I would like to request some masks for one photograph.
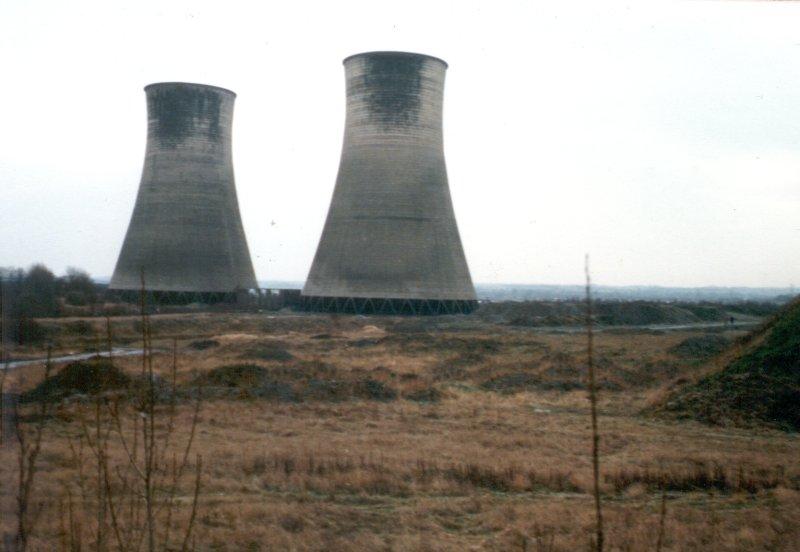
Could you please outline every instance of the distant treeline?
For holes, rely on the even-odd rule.
[[[648,286],[609,286],[597,285],[592,288],[594,299],[608,301],[707,302],[718,303],[765,302],[787,303],[796,293],[792,287],[781,288],[737,287],[701,287],[691,288]],[[554,285],[476,284],[476,290],[480,300],[497,301],[574,301],[583,299],[585,288],[581,285]]]
[[[39,324],[35,323],[35,318],[60,316],[71,306],[84,306],[94,304],[100,297],[100,289],[87,272],[79,269],[69,268],[64,276],[58,277],[43,264],[35,264],[27,270],[15,268],[0,268],[0,297],[2,309],[2,340],[22,344],[39,342],[45,337],[45,333]]]

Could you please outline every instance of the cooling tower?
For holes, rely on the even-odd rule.
[[[143,270],[147,289],[168,297],[193,297],[202,300],[202,294],[217,295],[258,288],[239,212],[232,162],[231,131],[235,93],[219,87],[187,83],[156,83],[146,87],[148,122],[147,144],[143,172],[133,213],[109,288],[113,290],[140,290]]]
[[[337,181],[319,245],[303,293],[303,303],[306,309],[339,312],[425,314],[466,313],[476,308],[476,296],[463,250],[450,197],[443,150],[442,125],[443,86],[447,64],[442,60],[425,55],[397,52],[373,52],[355,55],[344,59],[347,98],[345,134]]]

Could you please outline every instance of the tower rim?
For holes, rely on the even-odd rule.
[[[422,58],[432,60],[443,64],[445,68],[449,68],[449,64],[441,58],[431,55],[413,52],[385,50],[379,50],[377,51],[370,51],[353,54],[344,58],[342,62],[344,64],[354,58],[365,56],[390,55],[399,55],[411,57]]]
[[[157,82],[149,84],[143,87],[145,92],[152,88],[167,86],[183,85],[188,86],[192,86],[207,89],[211,89],[226,93],[234,97],[234,99],[238,95],[232,90],[219,86],[206,84],[181,81],[166,81],[162,82]]]

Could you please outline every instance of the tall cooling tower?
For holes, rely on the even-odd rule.
[[[397,52],[371,52],[345,58],[347,105],[345,134],[338,176],[327,218],[314,260],[302,294],[305,309],[335,312],[433,314],[471,312],[476,306],[476,296],[463,250],[450,197],[443,150],[442,125],[443,86],[447,64],[442,60],[425,55]]]
[[[187,83],[156,83],[146,87],[148,122],[147,144],[143,172],[134,210],[109,288],[113,290],[140,290],[142,270],[147,290],[158,293],[160,297],[199,300],[229,295],[236,291],[258,288],[238,208],[232,161],[231,132],[235,93],[219,87]]]

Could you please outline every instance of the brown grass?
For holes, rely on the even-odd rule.
[[[333,323],[325,316],[157,315],[153,320],[154,368],[170,365],[172,338],[178,339],[177,378],[183,384],[218,366],[242,363],[242,354],[256,346],[277,346],[291,354],[281,360],[246,360],[296,382],[293,370],[343,382],[371,378],[399,391],[399,399],[384,401],[353,398],[336,402],[312,399],[295,402],[247,397],[211,399],[203,405],[193,447],[203,454],[204,473],[194,543],[200,550],[583,550],[595,530],[589,414],[585,386],[585,335],[543,333],[470,322],[341,317]],[[670,377],[690,376],[697,367],[670,354],[669,349],[693,333],[598,333],[594,337],[601,422],[602,491],[606,549],[613,550],[651,550],[656,548],[661,521],[662,489],[666,489],[666,519],[661,550],[795,550],[800,546],[800,462],[800,443],[793,435],[767,430],[728,429],[640,418],[636,414]],[[85,469],[70,450],[67,437],[80,435],[79,412],[92,406],[73,400],[58,407],[48,422],[34,494],[45,510],[31,537],[31,550],[58,550],[61,534],[59,508],[68,509],[63,487]],[[177,407],[175,441],[185,440],[194,409],[188,398]],[[193,488],[188,481],[177,490],[176,523],[188,521]],[[18,390],[38,383],[39,368],[11,372],[5,386]],[[135,339],[135,327],[130,318],[111,319],[115,344]],[[0,480],[13,479],[13,449],[0,449]],[[441,393],[439,401],[415,402],[402,397],[429,387]],[[9,486],[3,484],[1,532],[8,531]],[[141,359],[117,359],[117,364],[133,374],[141,367]],[[198,351],[189,345],[199,339],[214,339],[220,346]],[[517,373],[528,378],[507,378],[505,387],[494,389],[483,384]],[[58,344],[63,349],[77,346],[80,335]],[[125,460],[112,443],[108,452],[112,459]],[[82,521],[76,508],[72,523]]]

